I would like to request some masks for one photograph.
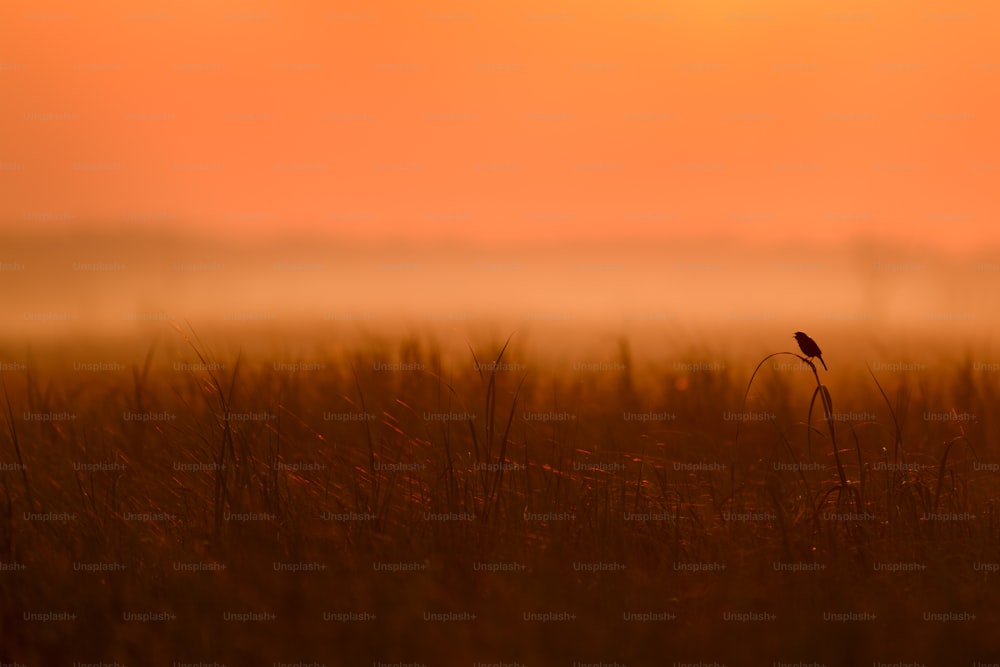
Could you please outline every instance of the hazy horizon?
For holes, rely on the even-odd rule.
[[[178,232],[104,234],[84,230],[58,237],[45,234],[7,234],[0,255],[0,278],[9,296],[0,312],[8,338],[19,331],[43,333],[56,328],[119,331],[144,321],[259,324],[304,321],[477,321],[515,326],[532,321],[571,321],[625,330],[642,322],[678,326],[792,326],[815,329],[910,327],[912,333],[964,329],[973,324],[980,335],[996,330],[998,315],[989,296],[1000,290],[1000,255],[983,252],[962,256],[872,244],[833,246],[749,248],[737,242],[575,242],[563,244],[373,243],[328,239],[234,242]]]

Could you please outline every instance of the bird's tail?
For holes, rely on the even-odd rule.
[[[818,357],[822,364],[824,368],[824,370],[828,370],[824,361],[820,355],[819,357]]]

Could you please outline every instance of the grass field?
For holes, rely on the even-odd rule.
[[[416,330],[330,339],[278,336],[241,339],[168,326],[117,343],[86,339],[0,347],[4,418],[0,428],[0,657],[6,665],[86,664],[579,665],[975,664],[997,662],[1000,546],[997,366],[986,349],[913,347],[894,356],[874,357],[819,338],[830,373],[788,355],[765,355],[796,350],[789,331],[759,347],[737,347],[730,332],[708,343],[674,340],[660,349],[620,336],[597,337],[586,349],[558,336],[545,342],[509,330],[465,338]],[[818,380],[832,399],[825,408]]]

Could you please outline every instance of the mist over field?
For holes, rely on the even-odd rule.
[[[970,664],[996,654],[996,584],[1000,561],[996,507],[1000,466],[997,378],[1000,368],[990,296],[998,275],[995,261],[865,249],[803,253],[725,244],[504,249],[279,244],[241,246],[168,236],[121,241],[83,235],[43,243],[25,236],[4,246],[5,320],[0,356],[5,406],[0,445],[3,655],[28,665],[97,660],[140,665],[159,655],[176,664],[850,664]],[[803,328],[817,340],[830,371],[809,364],[791,335]]]
[[[292,326],[302,334],[407,325],[502,331],[563,325],[577,328],[572,340],[585,340],[592,331],[613,335],[651,328],[662,333],[719,340],[734,329],[749,334],[809,326],[832,334],[850,333],[871,346],[888,339],[936,334],[977,342],[987,340],[999,321],[994,297],[1000,284],[1000,255],[987,249],[958,253],[901,244],[861,242],[832,245],[754,245],[722,238],[711,241],[567,241],[558,243],[372,242],[278,237],[270,240],[232,239],[164,231],[122,234],[67,231],[64,235],[6,234],[0,253],[0,275],[7,295],[0,307],[7,338],[23,333],[41,336],[86,332],[119,334],[139,331],[151,322],[189,322],[199,329]]]

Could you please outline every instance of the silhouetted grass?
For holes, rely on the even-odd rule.
[[[1000,562],[996,473],[981,474],[973,464],[995,461],[995,415],[985,411],[967,425],[914,419],[888,396],[908,395],[911,379],[829,373],[841,408],[875,416],[843,419],[813,364],[793,353],[772,353],[757,365],[733,358],[711,371],[686,371],[640,357],[617,339],[575,368],[551,364],[544,351],[522,348],[519,336],[449,352],[430,338],[367,339],[339,349],[288,345],[269,357],[185,333],[157,344],[99,350],[63,348],[25,359],[26,371],[4,374],[9,426],[0,446],[0,460],[21,466],[1,472],[4,559],[28,568],[0,573],[0,657],[28,664],[104,661],[149,665],[151,659],[256,664],[303,661],[349,664],[398,661],[430,664],[618,662],[633,664],[756,660],[826,662],[986,659],[1000,644],[987,629],[994,620],[995,573],[975,566]],[[946,387],[952,370],[943,369],[919,391],[917,408],[955,405]],[[762,373],[766,360],[790,354],[810,365],[816,382],[807,393],[794,369]],[[93,374],[70,371],[73,360],[118,355],[128,370]],[[975,622],[925,622],[924,611],[976,613]],[[76,621],[27,622],[23,612],[73,611]],[[163,612],[176,616],[170,621],[126,622],[123,612]],[[876,620],[844,622],[824,620],[825,612],[871,612]],[[576,620],[544,623],[524,620],[523,614],[566,611]],[[223,620],[225,613],[274,613],[276,620],[241,623]],[[728,622],[723,613],[775,613],[774,621]],[[325,621],[324,613],[371,612],[374,621]],[[424,613],[475,613],[475,621],[424,621]],[[67,521],[28,521],[23,512],[74,513]],[[731,421],[726,414],[749,408],[775,418]],[[927,570],[895,572],[876,569],[882,563],[917,563]],[[667,620],[625,622],[624,612],[663,613]],[[325,569],[297,572],[275,570],[275,563],[318,564]],[[119,563],[120,571],[80,571],[79,563]],[[412,563],[416,572],[377,571],[378,563]],[[22,415],[67,412],[77,418],[39,421]],[[142,422],[124,420],[127,412],[175,416]],[[516,570],[488,572],[482,564],[519,564]],[[827,428],[812,424],[818,396]],[[311,370],[279,370],[276,362],[310,365]],[[220,569],[192,572],[175,566],[193,563]],[[792,572],[774,567],[784,563],[820,569]],[[119,463],[125,468],[106,470],[78,464]],[[965,389],[970,396],[989,395],[985,384]],[[579,564],[622,566],[593,572]],[[942,512],[971,518],[941,521]],[[829,445],[813,452],[817,434]]]

